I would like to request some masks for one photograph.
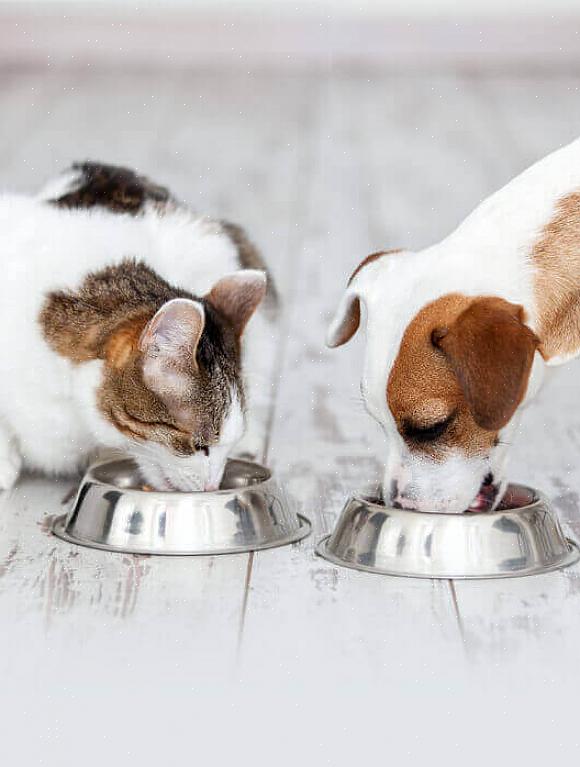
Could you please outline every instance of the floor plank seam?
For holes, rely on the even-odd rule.
[[[457,594],[454,581],[449,578],[448,583],[450,592],[454,615],[455,616],[457,625],[464,648],[467,649],[467,643],[464,624],[459,606]]]
[[[237,653],[236,653],[238,662],[241,656],[242,643],[246,619],[249,594],[255,554],[253,551],[249,552],[244,587],[243,599],[238,630]]]

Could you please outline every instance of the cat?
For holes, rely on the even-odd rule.
[[[195,214],[175,199],[167,189],[126,168],[89,162],[79,163],[48,183],[37,196],[0,194],[0,318],[3,334],[0,362],[0,489],[10,489],[24,467],[48,474],[71,474],[83,469],[102,447],[121,451],[135,459],[144,482],[157,490],[209,491],[218,488],[227,459],[244,435],[239,450],[252,457],[259,457],[268,398],[276,328],[277,295],[260,254],[238,225]]]

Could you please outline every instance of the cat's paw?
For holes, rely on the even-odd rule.
[[[22,461],[17,449],[11,446],[7,451],[0,454],[0,491],[11,490],[17,482],[22,466]]]

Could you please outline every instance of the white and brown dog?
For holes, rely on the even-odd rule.
[[[580,139],[534,165],[485,201],[446,240],[419,252],[383,252],[367,257],[354,272],[328,333],[327,344],[333,348],[347,342],[357,331],[362,315],[366,317],[367,345],[361,386],[367,409],[386,431],[389,449],[383,491],[396,505],[427,511],[461,512],[466,509],[483,510],[497,505],[505,488],[505,450],[517,425],[520,410],[537,392],[546,367],[562,364],[580,354]]]

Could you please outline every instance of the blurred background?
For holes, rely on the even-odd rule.
[[[265,248],[279,254],[295,217],[305,214],[305,201],[318,180],[326,185],[324,207],[347,205],[340,219],[347,230],[360,229],[357,248],[342,231],[327,231],[325,247],[352,250],[353,264],[369,249],[404,244],[414,248],[446,233],[485,195],[530,161],[575,136],[578,125],[578,75],[580,71],[580,5],[574,0],[233,0],[102,1],[98,0],[0,2],[0,95],[2,152],[0,174],[3,185],[29,190],[74,158],[87,157],[131,164],[155,176],[196,205],[245,223]],[[336,182],[349,176],[345,199],[339,204]]]
[[[126,66],[249,65],[296,67],[327,64],[423,66],[464,65],[547,67],[578,60],[577,19],[578,3],[573,0],[365,0],[176,0],[148,0],[136,4],[130,0],[23,0],[3,4],[0,60],[16,64],[122,64]]]

